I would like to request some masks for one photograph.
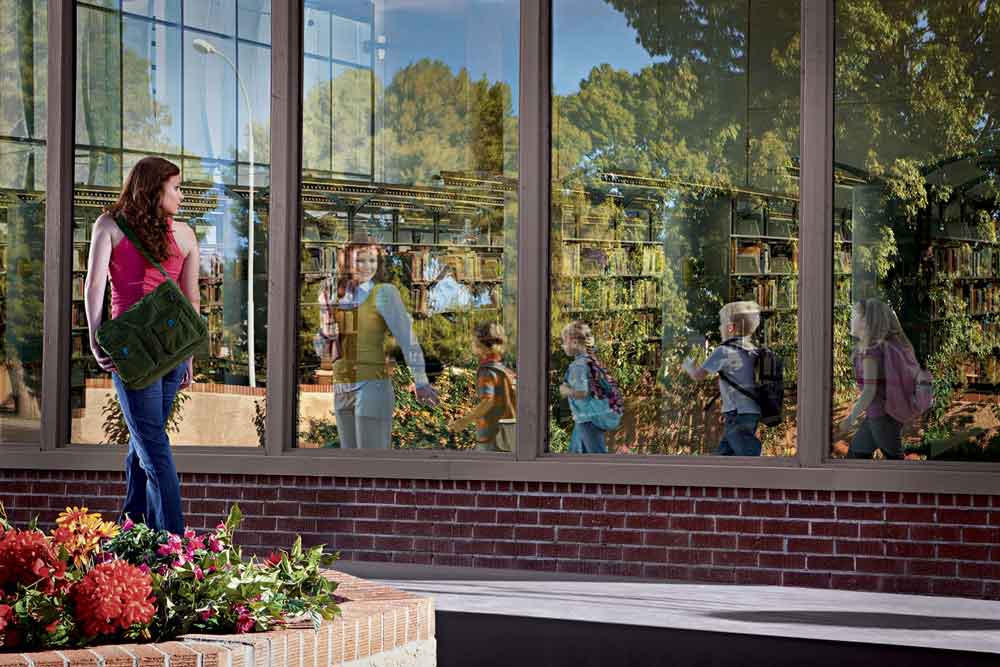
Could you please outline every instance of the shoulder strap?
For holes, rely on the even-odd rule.
[[[753,393],[749,391],[729,377],[725,372],[720,370],[717,374],[724,381],[735,389],[740,393],[755,401],[757,400]]]
[[[115,216],[115,221],[119,228],[146,260],[148,262],[160,271],[161,274],[168,280],[172,280],[160,264],[151,257],[137,237],[125,221],[121,214]]]

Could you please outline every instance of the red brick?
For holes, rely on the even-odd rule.
[[[935,554],[935,547],[933,544],[913,542],[886,542],[886,555],[890,557],[915,558],[933,558]]]
[[[617,514],[619,515],[599,513],[582,513],[580,524],[585,527],[618,528],[624,528],[625,522],[625,515]]]
[[[634,562],[655,563],[665,563],[668,559],[667,549],[654,547],[625,547],[623,550],[623,558],[628,561]]]
[[[518,507],[525,509],[535,509],[556,510],[560,509],[560,498],[556,496],[532,496],[522,495],[518,497]]]
[[[806,568],[810,570],[828,570],[851,571],[855,569],[853,557],[845,556],[814,556],[810,555],[807,558]]]
[[[615,546],[614,547],[600,544],[588,544],[582,543],[580,546],[580,558],[595,561],[617,561],[623,559],[623,547]]]
[[[938,547],[938,558],[973,561],[985,561],[989,559],[989,548],[986,546],[959,544],[940,544]]]
[[[566,526],[578,526],[581,522],[581,514],[572,512],[540,512],[540,523],[543,525]]]
[[[988,525],[989,521],[989,513],[981,510],[942,509],[938,511],[938,519],[941,523],[948,524],[979,525]]]
[[[755,567],[758,563],[758,554],[753,552],[735,551],[712,551],[712,564],[719,566],[734,566]]]
[[[846,590],[869,591],[876,591],[880,589],[881,578],[874,575],[865,575],[834,573],[831,580],[831,586],[835,589]]]
[[[741,512],[741,503],[734,501],[725,501],[703,500],[695,503],[695,514],[708,515],[739,516]]]
[[[514,539],[514,534],[515,530],[513,526],[485,525],[476,525],[473,529],[473,537],[479,539],[504,540],[510,540]]]
[[[809,526],[808,522],[800,520],[784,520],[766,519],[762,521],[762,533],[768,535],[808,535],[809,531]]]
[[[933,560],[909,560],[907,566],[907,574],[911,576],[922,576],[955,577],[957,570],[956,563],[951,561]]]
[[[408,551],[412,550],[413,544],[413,538],[408,537],[390,536],[378,536],[374,538],[374,548],[378,550],[387,551]]]
[[[676,564],[697,565],[706,565],[711,563],[712,559],[712,555],[710,551],[703,551],[688,549],[668,549],[668,562]]]
[[[889,507],[885,509],[886,521],[892,523],[932,523],[936,521],[936,510],[931,508],[909,507]]]
[[[737,539],[735,535],[724,535],[709,533],[695,533],[691,535],[690,547],[697,548],[728,549],[735,549],[737,544]]]
[[[836,554],[852,555],[881,556],[885,556],[885,543],[877,541],[858,541],[836,540],[834,544],[834,550]]]
[[[686,547],[690,542],[690,534],[686,532],[658,531],[649,531],[644,533],[644,544],[651,546]]]
[[[446,508],[421,507],[417,509],[417,519],[421,521],[442,522],[454,522],[456,519],[457,510]]]
[[[639,514],[649,512],[649,501],[645,499],[631,498],[607,498],[605,502],[604,508],[606,512],[613,513],[630,513]]]
[[[459,541],[455,543],[455,553],[459,555],[492,555],[494,551],[493,543],[489,541]]]
[[[497,510],[497,522],[503,524],[536,525],[539,523],[539,513],[535,511],[507,510]]]
[[[941,595],[949,595],[971,597],[980,597],[984,589],[984,583],[981,581],[975,581],[951,579],[935,579],[931,581],[931,593]]]
[[[906,594],[930,594],[932,579],[927,578],[889,576],[881,578],[882,586],[882,591],[889,593]]]
[[[714,530],[714,518],[710,517],[692,516],[672,516],[670,520],[670,527],[674,530],[682,530],[693,531],[710,532]]]
[[[723,533],[733,533],[756,534],[761,532],[761,521],[758,519],[751,519],[724,517],[720,517],[716,519],[716,531]]]
[[[416,520],[417,512],[416,508],[393,506],[390,505],[377,508],[377,518],[381,520],[389,520],[412,521]],[[306,506],[302,506],[304,511]]]
[[[668,498],[655,498],[650,500],[650,512],[660,514],[691,514],[694,510],[694,501],[686,499]]]
[[[500,508],[511,509],[518,507],[518,497],[514,495],[498,495],[476,494],[476,507]]]
[[[903,574],[905,571],[905,560],[882,558],[873,558],[857,557],[855,560],[856,568],[859,573],[887,574]]]
[[[811,587],[816,588],[831,588],[832,576],[828,573],[792,572],[787,571],[782,573],[782,584],[787,586]]]
[[[643,542],[643,533],[640,531],[625,531],[607,530],[603,532],[603,541],[608,544],[635,545],[641,545]]]
[[[1000,580],[1000,564],[996,563],[957,563],[957,569],[958,577],[965,579]],[[950,564],[954,567],[954,563]]]
[[[961,540],[962,529],[957,526],[918,525],[909,527],[909,535],[912,540],[924,542],[936,542],[949,541],[953,542]]]
[[[547,558],[569,558],[574,559],[579,557],[580,545],[567,543],[538,543],[538,553],[540,557]]]
[[[669,517],[650,515],[646,515],[630,515],[626,517],[625,526],[626,528],[646,530],[666,530],[669,526]]]
[[[778,536],[763,536],[742,535],[738,536],[737,548],[741,550],[758,551],[775,551],[780,552],[785,550],[785,538]]]
[[[497,542],[494,546],[495,553],[500,556],[511,556],[520,558],[527,557],[534,557],[538,555],[538,545],[531,542]]]
[[[773,586],[780,586],[781,578],[781,572],[772,570],[746,569],[737,569],[735,572],[735,583],[742,585]]]
[[[833,519],[835,515],[835,511],[833,505],[805,504],[790,504],[788,507],[788,514],[789,518]]]
[[[833,522],[811,522],[810,527],[810,534],[817,536],[837,537],[846,538],[857,538],[860,534],[860,527],[857,523],[838,521]]]
[[[514,529],[514,539],[521,541],[553,541],[555,538],[555,529],[551,527],[525,526],[516,526]]]
[[[735,570],[727,568],[692,568],[690,577],[697,581],[726,584],[734,584],[736,579]]]
[[[588,497],[572,496],[562,497],[562,509],[589,512],[597,511],[601,503],[598,499]]]
[[[845,505],[836,505],[836,515],[837,519],[859,521],[884,521],[884,510],[880,507],[876,507]]]
[[[909,535],[908,526],[904,525],[872,524],[862,524],[860,531],[860,538],[878,539],[907,540]]]
[[[377,507],[372,505],[347,505],[338,507],[337,516],[344,518],[369,519],[375,519],[377,516]]]
[[[601,532],[595,529],[575,528],[570,528],[560,527],[557,531],[557,538],[559,541],[589,543],[601,543]]]
[[[492,524],[496,523],[496,511],[491,509],[458,509],[455,515],[455,519],[458,523],[477,524],[487,523]]]
[[[747,517],[760,517],[781,518],[787,516],[787,505],[780,503],[767,503],[745,502],[741,504],[741,515]]]
[[[962,541],[966,543],[982,543],[995,544],[1000,543],[1000,529],[990,528],[967,527],[962,529]]]

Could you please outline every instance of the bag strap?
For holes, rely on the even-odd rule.
[[[757,401],[757,400],[753,393],[746,389],[741,385],[729,377],[725,372],[720,370],[717,374],[720,378],[739,392],[752,400]]]
[[[169,281],[174,282],[159,263],[151,257],[138,238],[125,221],[120,214],[115,216],[115,221],[119,228],[145,259],[145,260],[158,269],[161,274]]]

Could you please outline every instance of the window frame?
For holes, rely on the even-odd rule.
[[[521,287],[517,308],[519,322],[542,322],[539,327],[519,327],[518,368],[539,370],[520,373],[517,443],[514,455],[483,452],[306,450],[296,448],[296,330],[298,290],[303,51],[303,2],[274,3],[271,30],[271,209],[269,242],[266,447],[188,446],[174,450],[178,469],[184,473],[247,474],[471,480],[492,480],[791,489],[994,493],[1000,465],[953,462],[838,461],[829,459],[832,400],[832,261],[834,0],[801,0],[801,256],[800,289],[814,298],[800,300],[799,329],[814,332],[799,343],[798,454],[786,459],[594,455],[582,457],[543,453],[548,432],[546,379],[549,339],[549,243],[551,143],[551,0],[520,0],[518,282]],[[72,236],[62,232],[73,223],[76,2],[51,0],[48,10],[49,52],[45,245],[41,440],[39,444],[2,443],[0,469],[113,470],[121,468],[123,448],[70,444],[69,351]]]

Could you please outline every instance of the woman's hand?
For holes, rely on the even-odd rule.
[[[179,387],[180,389],[184,389],[193,384],[193,356],[185,362],[185,367]]]
[[[112,360],[104,351],[96,341],[91,341],[91,347],[92,353],[100,368],[106,372],[115,372],[116,369]]]
[[[561,397],[567,398],[571,397],[575,393],[573,389],[566,383],[562,383],[559,388],[559,392]]]
[[[428,385],[416,385],[415,392],[417,400],[425,405],[433,407],[439,404],[440,400],[437,393],[431,385],[427,384]]]

